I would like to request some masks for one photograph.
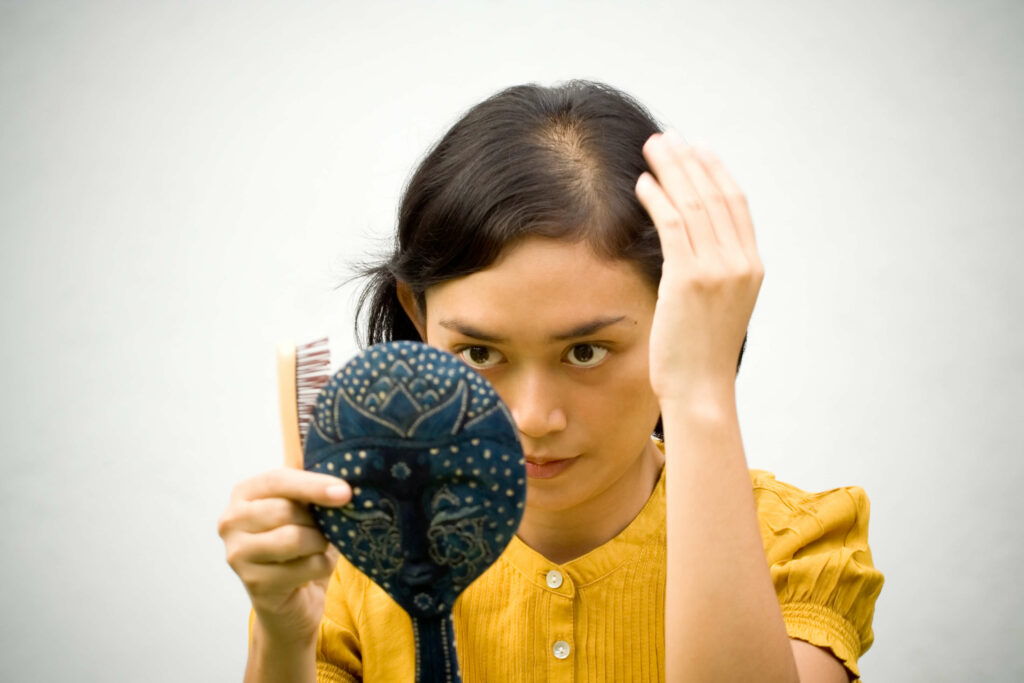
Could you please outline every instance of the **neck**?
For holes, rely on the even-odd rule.
[[[664,455],[651,440],[635,464],[613,485],[600,494],[573,508],[562,510],[535,509],[527,506],[517,534],[523,542],[556,564],[563,564],[579,557],[611,540],[630,524],[647,502],[657,483],[664,461]]]

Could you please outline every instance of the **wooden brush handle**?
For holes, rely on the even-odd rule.
[[[279,406],[284,452],[284,463],[286,467],[303,469],[303,457],[299,425],[296,385],[296,345],[291,341],[280,343],[277,348],[277,359]]]

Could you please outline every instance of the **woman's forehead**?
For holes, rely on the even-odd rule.
[[[507,327],[509,322],[521,326],[526,320],[547,327],[550,336],[557,336],[565,331],[597,322],[620,318],[641,319],[653,310],[656,292],[631,262],[600,257],[586,243],[536,238],[532,238],[509,248],[492,266],[475,273],[445,282],[428,289],[426,294],[428,323],[435,324],[447,320],[494,329]]]

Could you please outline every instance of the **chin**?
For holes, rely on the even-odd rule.
[[[568,510],[578,505],[581,501],[578,495],[568,495],[564,489],[547,485],[537,485],[528,480],[526,502],[525,508],[526,512],[535,511],[555,512]]]
[[[537,480],[527,479],[526,511],[565,512],[584,506],[615,485],[615,481],[601,481],[572,475],[577,473],[566,472],[558,478],[545,480]]]

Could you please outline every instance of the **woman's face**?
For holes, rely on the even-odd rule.
[[[588,245],[534,237],[508,249],[490,268],[431,287],[426,293],[426,317],[421,332],[428,344],[452,352],[486,377],[494,386],[513,414],[527,460],[528,508],[567,510],[609,491],[644,454],[660,412],[648,374],[648,345],[657,292],[628,261],[609,261],[596,256]]]

